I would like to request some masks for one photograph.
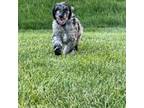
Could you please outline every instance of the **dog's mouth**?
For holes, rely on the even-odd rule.
[[[68,19],[67,17],[61,17],[63,18],[57,17],[57,21],[60,25],[64,25]]]
[[[66,14],[62,17],[60,16],[56,17],[56,19],[58,23],[58,24],[63,25],[67,22],[68,18]]]
[[[67,19],[68,18],[60,18],[57,20],[60,25],[64,25],[66,23]]]

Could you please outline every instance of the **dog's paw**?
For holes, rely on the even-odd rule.
[[[55,55],[61,55],[62,53],[62,47],[60,46],[54,46],[54,51]]]

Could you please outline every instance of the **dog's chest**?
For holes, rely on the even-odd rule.
[[[75,24],[71,23],[66,25],[65,26],[63,29],[63,39],[64,41],[68,41],[69,39],[76,40],[77,40],[78,34],[79,33],[77,24],[73,25]]]
[[[68,42],[68,37],[64,32],[63,37],[63,42],[66,43]]]

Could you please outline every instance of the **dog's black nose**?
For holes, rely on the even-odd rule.
[[[58,17],[63,18],[63,14],[62,14]]]

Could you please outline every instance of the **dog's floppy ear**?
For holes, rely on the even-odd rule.
[[[52,10],[53,18],[56,19],[55,15],[56,9],[55,10],[56,6],[57,5],[54,5]]]
[[[69,13],[70,11],[68,18],[69,20],[71,18],[72,14],[72,10],[71,6],[67,5],[69,9]]]
[[[70,11],[68,18],[69,20],[71,18],[72,14],[72,9],[70,5],[69,6],[68,1],[62,2],[64,4],[69,8],[69,13]]]

